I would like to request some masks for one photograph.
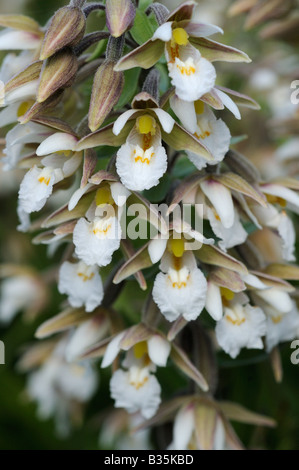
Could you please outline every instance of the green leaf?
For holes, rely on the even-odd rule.
[[[159,184],[151,189],[143,192],[144,196],[153,203],[157,203],[163,201],[165,198],[167,194],[171,184],[171,180],[169,175],[166,173],[161,179]]]
[[[140,45],[144,43],[152,37],[154,33],[158,26],[155,16],[152,13],[148,16],[142,11],[139,8],[136,13],[134,24],[130,32],[134,40]]]
[[[171,173],[174,178],[184,178],[192,174],[193,173],[195,168],[191,161],[185,156],[181,156],[176,162]]]
[[[125,79],[125,83],[122,94],[116,106],[115,105],[115,109],[119,109],[124,107],[126,105],[131,102],[133,98],[136,94],[138,83],[140,73],[141,69],[137,69],[137,71],[135,67],[135,69],[126,70],[124,73]]]

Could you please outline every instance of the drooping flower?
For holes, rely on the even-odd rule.
[[[88,266],[82,261],[75,263],[71,263],[66,261],[60,266],[58,289],[62,294],[67,294],[70,305],[74,307],[78,307],[85,306],[86,311],[89,312],[93,311],[96,307],[100,305],[102,301],[104,293],[101,277],[98,271],[98,267],[94,265]]]
[[[161,388],[156,378],[152,373],[156,371],[156,366],[162,367],[166,365],[170,350],[170,343],[158,333],[150,332],[146,341],[138,341],[138,335],[134,336],[135,340],[133,345],[128,351],[122,365],[127,370],[119,369],[113,374],[110,384],[111,395],[115,400],[115,406],[125,408],[130,414],[140,410],[143,417],[149,418],[155,414],[161,401],[160,395]],[[101,367],[106,367],[112,363],[121,350],[125,348],[125,344],[128,336],[131,332],[129,330],[115,336],[109,344],[106,350]]]
[[[140,410],[143,417],[147,419],[151,418],[156,412],[161,402],[160,393],[161,395],[161,388],[158,381],[154,375],[150,373],[148,367],[139,368],[139,366],[131,365],[128,370],[118,369],[112,376],[110,383],[110,389],[112,398],[115,400],[115,407],[120,408],[125,408],[130,414]]]
[[[263,342],[261,338],[266,334],[266,318],[261,308],[250,306],[248,297],[244,294],[238,294],[235,297],[224,310],[224,315],[222,319],[216,323],[216,336],[219,344],[225,352],[229,354],[233,358],[237,357],[242,348],[253,349],[263,349]]]
[[[173,29],[171,23],[165,23],[156,30],[153,39],[163,39],[166,43],[165,52],[168,68],[170,78],[173,85],[179,98],[186,101],[195,101],[214,87],[216,78],[216,72],[214,67],[208,60],[204,58],[198,50],[188,42],[189,35],[186,28],[177,27]]]
[[[289,312],[283,313],[280,312],[274,308],[268,307],[264,307],[264,311],[266,315],[267,319],[266,343],[267,351],[270,352],[277,345],[282,342],[291,340],[298,337],[299,327],[299,312],[294,302],[293,307]]]
[[[194,110],[196,113],[196,122],[194,127],[192,120],[192,114],[187,114],[188,108],[181,112],[184,107],[185,103],[181,103],[180,107],[178,99],[174,98],[170,100],[173,109],[180,119],[184,126],[188,131],[192,132],[194,136],[200,140],[210,152],[214,160],[210,163],[215,164],[221,162],[229,149],[231,137],[229,129],[221,119],[217,119],[211,110],[203,102],[199,100],[195,102]],[[187,150],[187,154],[192,163],[200,170],[206,167],[208,163],[205,159]]]
[[[200,425],[199,421],[204,418],[204,412],[202,417],[198,410],[195,403],[190,403],[180,408],[175,417],[173,428],[173,440],[167,448],[171,450],[205,450],[207,445],[210,450],[225,450],[226,446],[226,435],[224,426],[222,420],[219,415],[212,414],[210,421],[208,422],[213,428],[213,433],[210,437],[212,438],[212,442],[208,442],[208,440],[202,440],[201,437],[196,434],[196,420],[198,426]]]
[[[10,277],[3,280],[0,287],[0,322],[6,324],[13,320],[17,313],[23,310],[34,313],[43,305],[45,294],[43,286],[39,283],[37,279],[31,275],[20,274],[15,276]]]
[[[27,387],[27,391],[31,399],[36,401],[38,405],[38,414],[41,419],[47,419],[54,415],[56,422],[57,429],[63,436],[69,432],[71,407],[73,401],[83,403],[89,400],[96,390],[98,379],[94,370],[90,364],[82,363],[67,363],[64,358],[66,342],[63,338],[58,344],[51,355],[41,367],[28,375]]]
[[[42,169],[34,165],[25,176],[20,186],[19,195],[19,202],[21,210],[29,214],[33,212],[38,211],[44,206],[47,200],[52,193],[54,183],[56,182],[55,177],[55,169],[48,167]]]
[[[184,252],[184,242],[182,239],[172,240],[172,253],[164,253],[160,266],[161,272],[157,276],[154,283],[153,292],[153,298],[162,313],[168,321],[173,322],[181,315],[188,321],[195,320],[200,314],[205,304],[205,300],[207,289],[207,283],[204,275],[197,267],[194,255],[190,252]]]
[[[111,185],[107,184],[102,185],[96,192],[95,203],[91,205],[87,213],[88,221],[83,217],[78,220],[73,233],[73,239],[76,254],[86,265],[94,265],[105,266],[111,262],[112,255],[120,247],[121,233],[121,227],[119,219],[121,214],[121,210],[129,194],[128,190],[119,183],[112,183]]]
[[[125,144],[121,146],[117,154],[116,167],[122,182],[129,190],[135,190],[140,191],[151,188],[157,185],[167,168],[167,155],[161,141],[161,133],[160,128],[155,119],[149,115],[143,115],[136,119],[136,126],[130,133]],[[115,124],[115,129],[117,128],[117,124]]]

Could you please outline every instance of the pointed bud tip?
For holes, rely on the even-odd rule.
[[[47,31],[40,53],[40,60],[45,60],[52,56],[53,54],[66,46],[74,46],[82,39],[85,30],[86,20],[84,13],[82,12],[80,8],[67,6],[57,11],[53,17],[50,25]]]
[[[116,38],[120,37],[121,35],[131,27],[133,23],[135,18],[136,10],[131,0],[107,0],[106,5],[106,12],[107,26],[112,36]]]

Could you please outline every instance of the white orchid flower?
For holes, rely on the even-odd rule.
[[[229,130],[225,123],[221,119],[217,119],[214,114],[203,102],[199,100],[194,103],[183,102],[175,96],[170,99],[170,103],[172,108],[181,121],[184,127],[196,137],[200,140],[203,145],[209,150],[214,159],[212,163],[215,164],[221,162],[229,149],[231,139],[231,135]],[[187,154],[192,163],[200,170],[206,167],[208,163],[205,159],[187,150]]]
[[[166,22],[157,29],[153,36],[152,40],[159,39],[165,41],[165,53],[167,61],[168,69],[172,84],[175,88],[177,96],[181,99],[187,101],[195,101],[203,95],[211,90],[214,86],[216,78],[216,72],[214,67],[207,59],[203,58],[198,50],[190,44],[188,30],[193,36],[195,32],[187,28],[192,28],[192,22],[184,28],[179,27],[172,29],[172,22]],[[213,34],[220,29],[215,29],[209,34]],[[204,35],[203,31],[199,34]]]
[[[84,306],[87,312],[91,312],[101,304],[104,294],[102,280],[96,265],[88,266],[82,261],[75,263],[71,263],[66,261],[60,266],[58,288],[60,293],[68,295],[68,300],[71,306],[76,308]]]
[[[172,241],[173,248],[171,253],[165,253],[162,259],[160,266],[161,271],[156,277],[153,289],[153,298],[162,313],[169,322],[175,321],[181,315],[188,321],[195,320],[200,314],[204,307],[207,289],[207,283],[204,275],[197,267],[194,255],[190,252],[184,252],[184,243],[182,239]]]
[[[90,364],[82,363],[67,363],[64,357],[65,355],[66,341],[62,340],[58,344],[52,354],[40,369],[33,372],[29,375],[27,383],[27,391],[32,400],[37,401],[38,407],[38,414],[41,419],[46,419],[53,415],[56,419],[56,423],[58,430],[64,434],[69,431],[69,426],[68,415],[71,411],[70,407],[73,400],[83,403],[89,400],[94,393],[98,383],[98,379],[95,371]],[[63,407],[64,413],[61,415],[61,407]]]
[[[173,439],[171,443],[168,447],[169,450],[188,450],[196,448],[196,449],[201,450],[201,442],[195,438],[196,426],[195,408],[193,404],[187,404],[179,410],[175,417],[173,429]],[[217,416],[213,440],[213,446],[212,450],[225,450],[226,446],[226,435],[224,426],[220,417]]]
[[[151,188],[157,185],[167,168],[167,153],[162,145],[160,123],[166,133],[170,133],[174,125],[174,121],[172,117],[162,110],[158,108],[151,109],[154,115],[148,114],[143,114],[136,119],[136,123],[129,135],[125,143],[120,148],[117,154],[116,167],[122,183],[130,190],[140,191]],[[137,110],[129,110],[118,118],[114,124],[113,131],[115,135],[118,135],[127,121]]]
[[[40,287],[34,279],[30,276],[18,275],[3,280],[0,287],[0,323],[10,323],[19,311],[26,309],[30,309],[37,301],[42,294]]]
[[[129,194],[128,190],[119,183],[104,184],[97,192],[94,205],[91,206],[87,214],[88,220],[83,217],[78,220],[73,233],[73,239],[76,254],[80,260],[84,261],[88,265],[96,264],[99,266],[105,266],[110,263],[114,252],[119,248],[122,234],[120,222],[121,210]],[[76,203],[77,198],[73,199]]]
[[[266,344],[267,350],[269,352],[277,345],[282,342],[286,341],[290,341],[298,336],[299,326],[299,313],[295,303],[293,301],[293,307],[289,312],[283,313],[279,312],[277,309],[268,306],[264,307],[264,312],[266,313],[267,319]]]
[[[217,323],[215,331],[217,340],[222,349],[233,358],[237,357],[242,348],[253,349],[263,349],[263,343],[262,338],[266,333],[266,318],[262,308],[250,306],[248,297],[244,294],[237,294],[227,307],[224,308],[224,317],[219,321]]]
[[[137,365],[132,365],[127,371],[120,369],[113,373],[110,383],[111,396],[115,401],[115,408],[125,408],[129,413],[133,413],[139,411],[144,418],[149,419],[156,413],[161,402],[161,388],[159,383],[154,375],[150,373],[148,367],[144,367],[142,368]]]

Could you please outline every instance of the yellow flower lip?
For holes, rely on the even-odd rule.
[[[181,239],[172,239],[169,241],[170,247],[170,249],[174,255],[175,256],[179,258],[183,256],[184,252],[184,247],[185,243],[183,238],[179,238]]]
[[[194,102],[194,105],[196,114],[203,114],[204,110],[204,102],[200,100],[198,100]]]
[[[224,297],[225,300],[229,301],[233,300],[234,296],[235,296],[234,292],[229,289],[224,287],[220,287],[221,296]]]
[[[188,40],[189,36],[187,32],[182,28],[176,28],[172,31],[172,35],[173,41],[179,45],[185,46],[188,44]]]
[[[33,99],[28,101],[25,101],[20,104],[17,111],[17,117],[20,118],[22,116],[26,114],[26,113],[31,107],[34,103]]]
[[[142,342],[136,343],[133,348],[134,350],[134,354],[137,359],[141,359],[144,355],[148,353],[147,341],[143,341]]]
[[[156,122],[154,118],[147,114],[148,115],[143,115],[138,118],[136,124],[137,124],[137,128],[140,134],[147,134],[152,133],[150,134],[155,135],[156,129]]]
[[[104,187],[98,189],[96,193],[96,205],[98,206],[108,204],[113,205],[114,203],[114,201],[111,195],[111,192],[109,187],[108,186],[104,186]]]

